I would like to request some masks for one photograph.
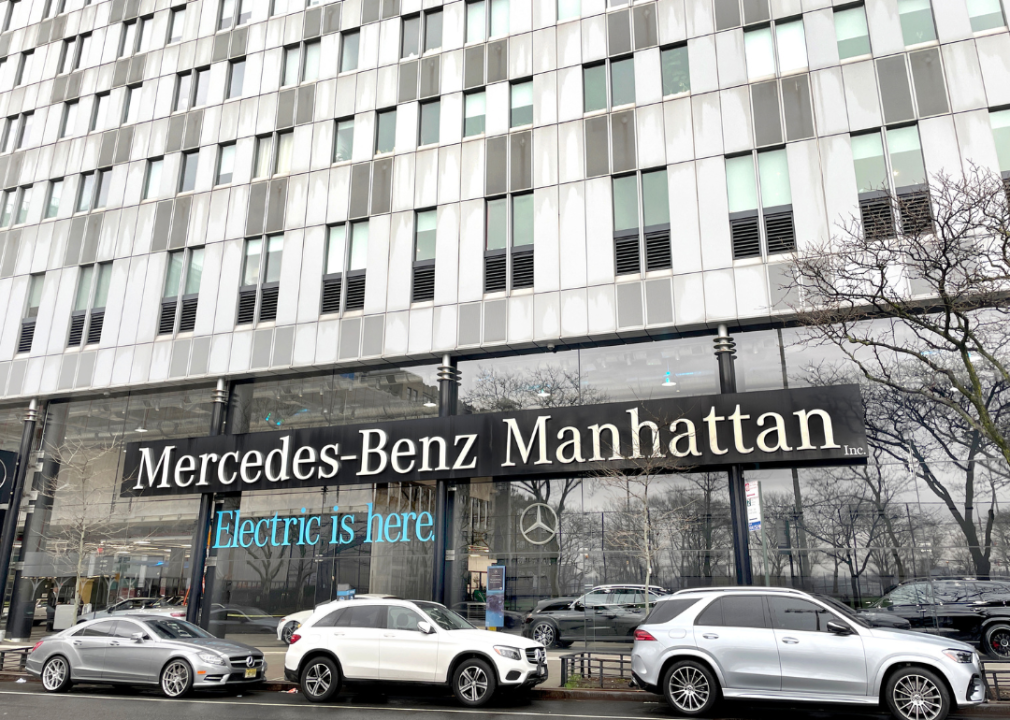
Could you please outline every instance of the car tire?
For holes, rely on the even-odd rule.
[[[946,685],[935,672],[921,667],[906,667],[893,674],[885,685],[885,700],[892,715],[899,720],[945,720],[951,708],[951,700]]]
[[[1006,661],[1010,660],[1010,625],[1002,624],[998,624],[986,628],[983,634],[983,645],[987,654],[991,657],[998,660]]]
[[[470,658],[462,662],[454,671],[452,683],[453,691],[458,701],[466,707],[480,707],[489,702],[496,689],[497,682],[494,669],[485,661],[478,658]]]
[[[718,681],[713,673],[707,666],[694,661],[684,660],[675,663],[668,668],[663,679],[662,691],[669,705],[677,712],[684,716],[693,717],[703,716],[713,710],[719,698],[720,690]]]
[[[281,631],[281,640],[286,645],[291,645],[291,638],[300,625],[295,621],[290,621],[284,625]]]
[[[339,691],[342,683],[342,676],[338,665],[330,658],[322,656],[311,659],[303,668],[300,679],[300,690],[307,700],[318,703],[330,701]]]
[[[47,660],[42,669],[41,678],[44,689],[48,692],[53,693],[60,693],[68,691],[72,685],[70,665],[66,658],[60,655],[55,655]]]
[[[553,622],[546,620],[540,620],[535,623],[532,628],[530,634],[531,639],[544,645],[544,647],[549,649],[560,645],[558,628]]]
[[[185,697],[192,689],[194,681],[194,676],[192,668],[184,659],[173,659],[162,670],[159,683],[162,693],[167,697],[173,699]]]

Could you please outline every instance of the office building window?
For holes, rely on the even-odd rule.
[[[98,170],[95,174],[95,197],[93,205],[93,209],[100,209],[106,207],[107,204],[109,191],[111,186],[112,169],[106,169],[104,170]]]
[[[321,47],[321,41],[317,41],[309,42],[304,45],[304,55],[305,57],[302,69],[301,78],[301,82],[312,82],[318,80],[319,76]]]
[[[95,192],[96,178],[95,172],[81,175],[75,212],[87,212],[91,210]]]
[[[475,0],[466,4],[466,43],[482,42],[490,38],[504,37],[508,34],[510,21],[509,10],[509,0]]]
[[[263,136],[257,139],[257,144],[253,178],[257,179],[269,177],[278,174],[285,174],[290,172],[293,150],[294,131],[287,131],[270,136]]]
[[[486,200],[485,239],[484,288],[486,293],[504,291],[508,288],[507,279],[511,275],[511,288],[516,289],[532,287],[534,276],[533,252],[534,228],[533,194],[523,194]]]
[[[60,203],[62,196],[64,182],[62,178],[50,182],[48,193],[43,215],[43,219],[48,219],[55,218],[59,211]]]
[[[559,22],[575,19],[581,17],[581,0],[557,0],[557,18]]]
[[[687,44],[663,49],[661,53],[661,70],[664,96],[676,95],[689,92],[691,88],[689,62]]]
[[[609,107],[619,106],[634,103],[635,99],[634,61],[631,56],[620,59],[607,61],[583,67],[584,101],[584,112],[588,113],[608,109],[608,89],[609,91]],[[610,82],[606,82],[609,68]]]
[[[533,124],[533,85],[532,80],[531,80],[511,84],[511,103],[510,126],[513,128]]]
[[[369,221],[362,221],[351,224],[351,230],[350,247],[347,266],[347,288],[344,306],[346,311],[363,310],[365,301],[366,275],[369,235]]]
[[[375,153],[378,154],[393,152],[395,148],[396,124],[396,109],[382,111],[377,113],[377,127],[376,136]]]
[[[232,142],[231,144],[221,145],[219,149],[218,165],[216,174],[215,185],[221,185],[230,184],[233,179],[236,145]]]
[[[220,12],[218,26],[219,31],[228,29],[248,23],[251,19],[255,0],[221,0]]]
[[[804,30],[802,19],[781,23],[774,23],[770,26],[746,31],[744,35],[746,59],[749,79],[753,81],[762,78],[775,76],[777,72],[783,75],[807,69],[807,59]]]
[[[342,33],[342,41],[340,65],[340,72],[346,72],[356,70],[358,65],[360,31],[354,31],[352,32]]]
[[[342,120],[336,120],[333,162],[343,162],[351,160],[353,155],[354,131],[354,118],[350,118]]]
[[[482,91],[465,94],[464,124],[464,137],[482,134],[485,130],[486,100],[486,91]]]
[[[796,248],[786,150],[773,150],[734,157],[726,160],[727,185],[733,253],[734,259],[742,259],[792,251]],[[755,174],[755,158],[757,169]]]
[[[435,289],[436,227],[437,210],[418,211],[415,215],[415,228],[412,297],[412,302],[424,302],[433,300]]]
[[[142,198],[144,200],[152,199],[157,197],[160,191],[161,176],[164,162],[162,158],[149,160],[146,168]]]
[[[199,293],[204,261],[204,248],[193,248],[186,250],[181,250],[169,253],[165,284],[164,285],[158,329],[159,336],[176,332],[176,322],[178,321],[178,332],[189,332],[194,329],[198,307]]]
[[[276,319],[283,246],[283,235],[275,235],[264,238],[248,239],[246,243],[240,292],[237,324],[247,324],[255,322],[272,321]]]
[[[440,111],[440,102],[437,100],[429,102],[422,103],[420,107],[421,113],[419,146],[435,144],[439,143]]]
[[[907,47],[921,43],[935,41],[937,38],[930,0],[898,0],[898,8],[904,43]]]
[[[181,7],[172,10],[169,24],[168,43],[171,44],[181,42],[183,38],[186,15],[186,7]]]
[[[45,277],[44,273],[30,276],[28,295],[20,331],[17,350],[18,353],[29,352],[32,346],[36,321],[41,303]]]
[[[980,32],[1005,27],[1005,21],[1000,0],[967,0],[968,12],[973,32]]]
[[[139,120],[141,108],[141,97],[142,85],[125,87],[123,114],[123,124],[134,124]]]
[[[30,142],[33,114],[25,114],[18,116],[13,116],[7,119],[4,125],[3,147],[2,152],[7,153],[20,149]]]
[[[138,20],[134,20],[123,23],[121,27],[121,39],[118,57],[127,57],[131,56],[136,52],[138,44]]]
[[[29,51],[21,54],[15,78],[14,87],[19,86],[30,81],[34,63],[35,51]]]
[[[138,31],[138,37],[137,52],[141,53],[145,53],[149,51],[153,48],[153,16],[141,18],[137,21]]]
[[[427,11],[424,17],[424,51],[425,53],[439,50],[442,46],[443,16],[443,11],[439,9]]]
[[[21,187],[18,193],[18,198],[17,209],[14,221],[14,225],[24,224],[28,219],[28,212],[30,205],[32,194],[32,186]]]
[[[111,103],[111,94],[107,92],[95,95],[91,120],[89,128],[89,132],[105,130],[108,124],[109,110]]]
[[[243,92],[244,80],[246,65],[246,60],[243,58],[238,60],[234,60],[229,63],[229,68],[228,89],[226,99],[236,98],[241,96]]]
[[[421,18],[420,14],[402,18],[401,50],[400,55],[401,59],[416,57],[420,54]]]
[[[290,173],[293,154],[294,144],[294,131],[285,131],[277,134],[277,154],[276,159],[275,174],[285,174]]]
[[[207,104],[211,77],[211,73],[210,68],[206,68],[195,71],[194,84],[194,89],[192,107],[199,107]]]
[[[192,99],[192,82],[193,74],[189,72],[177,74],[175,95],[173,103],[173,112],[185,111],[189,109]]]
[[[340,313],[346,248],[346,225],[340,224],[329,228],[326,247],[326,252],[321,300],[321,314]]]
[[[1000,170],[1006,177],[1010,177],[1010,109],[990,113],[990,122]]]
[[[91,35],[82,35],[70,39],[64,40],[61,52],[58,74],[64,74],[72,72],[79,68],[82,58],[86,58],[90,48]]]
[[[75,134],[79,104],[79,101],[73,101],[64,103],[62,116],[58,135],[61,139]]]
[[[857,6],[846,9],[835,11],[834,16],[838,53],[841,60],[868,55],[871,51],[868,29],[864,7]]]

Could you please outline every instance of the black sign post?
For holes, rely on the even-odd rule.
[[[38,418],[38,402],[33,399],[25,416],[22,435],[15,472],[9,481],[11,485],[8,500],[8,507],[0,534],[0,602],[6,595],[6,587],[12,559],[23,490],[29,467],[36,423]],[[8,617],[7,630],[13,628],[17,620],[12,607]]]

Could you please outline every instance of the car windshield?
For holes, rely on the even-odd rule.
[[[454,630],[474,629],[474,627],[462,617],[453,611],[434,603],[416,603],[417,607],[423,612],[441,628],[449,631]]]
[[[870,623],[860,616],[848,606],[833,598],[826,596],[815,594],[816,598],[825,603],[841,614],[847,619],[863,627],[867,628],[871,627]]]
[[[187,622],[171,619],[157,620],[146,620],[145,623],[157,636],[164,639],[212,638],[214,636],[200,628]]]

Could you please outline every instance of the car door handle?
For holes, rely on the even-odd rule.
[[[384,637],[389,638],[394,638],[396,637],[395,633],[386,633],[382,636]]]
[[[77,647],[83,646],[81,641],[73,641],[73,643],[72,644]]]
[[[332,634],[335,637],[342,637],[346,634],[342,632],[336,632]]]
[[[718,639],[720,635],[713,633],[704,633],[702,637],[706,639]]]
[[[111,641],[110,646],[118,646],[121,644],[118,642],[112,642]]]
[[[793,645],[799,643],[799,640],[795,638],[789,637],[784,637],[782,640],[784,644],[789,644]]]

